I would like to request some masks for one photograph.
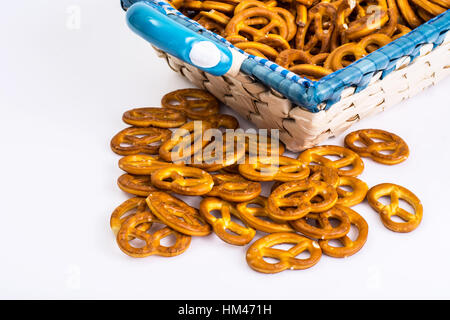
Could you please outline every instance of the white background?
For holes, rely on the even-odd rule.
[[[1,229],[0,234],[0,298],[191,298],[196,299],[227,298],[276,298],[298,299],[321,298],[450,298],[450,213],[448,204],[450,195],[449,101],[450,79],[385,113],[360,122],[351,129],[380,128],[397,133],[407,141],[411,150],[410,158],[398,166],[385,166],[366,160],[366,171],[360,176],[371,186],[383,182],[393,182],[407,187],[420,197],[424,206],[424,218],[419,228],[410,234],[397,234],[386,229],[375,212],[365,203],[354,207],[368,222],[370,227],[367,245],[357,254],[347,259],[336,259],[324,256],[316,266],[304,271],[288,271],[273,275],[259,274],[248,267],[245,261],[246,248],[227,245],[214,235],[204,238],[194,238],[187,252],[175,258],[151,257],[133,260],[119,250],[109,226],[109,214],[129,196],[116,187],[116,179],[122,173],[117,164],[119,157],[109,150],[109,139],[126,125],[121,121],[122,112],[132,107],[158,106],[162,95],[170,91],[191,86],[156,57],[150,46],[127,28],[118,0],[32,0],[12,1],[0,13],[0,134],[2,141],[0,164]],[[343,136],[327,142],[342,145]],[[81,23],[78,27],[76,14],[79,9]]]

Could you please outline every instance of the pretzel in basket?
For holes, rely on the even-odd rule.
[[[248,179],[256,181],[289,181],[305,179],[309,174],[309,168],[300,161],[295,159],[283,156],[278,156],[278,165],[274,165],[272,157],[257,158],[256,163],[240,164],[239,167],[239,171],[241,175]]]
[[[288,269],[293,270],[301,270],[309,268],[317,264],[321,257],[322,253],[320,248],[317,242],[309,239],[298,234],[290,232],[282,232],[280,233],[273,233],[263,237],[254,242],[249,248],[246,255],[246,259],[249,266],[256,271],[264,273],[277,273]],[[280,244],[293,244],[294,246],[288,250],[273,248],[273,246]],[[308,251],[310,253],[310,257],[306,259],[295,258],[304,251]],[[265,261],[264,258],[272,258],[280,261],[276,263],[270,263]]]
[[[151,176],[147,175],[140,175],[122,174],[118,179],[117,183],[120,189],[134,195],[147,197],[150,192],[158,190],[151,184]]]
[[[335,239],[343,237],[350,231],[350,221],[345,211],[342,210],[340,206],[335,206],[328,210],[320,213],[309,213],[303,218],[296,220],[290,222],[291,226],[296,230],[307,236],[318,239]],[[336,226],[331,223],[331,220],[336,220],[340,223]],[[308,222],[312,221],[316,222],[316,227]]]
[[[134,197],[127,200],[115,209],[111,215],[110,220],[110,226],[114,234],[117,235],[123,223],[130,217],[134,215],[139,213],[146,212],[150,213],[150,210],[145,202],[145,198],[139,197]],[[149,230],[152,225],[151,220],[150,222],[141,224],[138,227],[138,229],[145,232],[145,231]]]
[[[148,206],[156,217],[165,224],[177,231],[186,235],[197,236],[205,236],[211,234],[211,228],[199,214],[198,210],[188,205],[183,201],[172,196],[165,192],[155,191],[150,193],[146,200]]]
[[[215,115],[219,113],[219,104],[217,99],[207,91],[199,89],[180,89],[164,95],[161,101],[161,105],[165,108],[183,112],[191,119],[196,120],[201,120]]]
[[[334,206],[337,201],[338,197],[337,193],[334,187],[324,182],[311,180],[299,180],[284,183],[275,189],[268,198],[268,212],[270,217],[277,220],[288,221],[300,219],[310,213],[322,212],[327,210]]]
[[[198,11],[203,10],[205,11],[214,10],[225,13],[232,13],[235,7],[233,4],[226,3],[225,1],[211,1],[185,0],[183,6],[184,8]]]
[[[366,129],[353,132],[345,136],[345,145],[349,148],[363,157],[369,157],[377,162],[390,165],[397,164],[406,160],[409,155],[409,150],[408,146],[402,138],[392,133],[383,130],[375,129]],[[365,145],[363,147],[357,146],[357,141]],[[381,151],[390,151],[390,154],[385,154]],[[383,140],[381,142],[377,142],[373,139]]]
[[[127,111],[124,113],[122,118],[125,123],[135,126],[140,127],[147,127],[152,126],[162,128],[173,128],[178,127],[186,123],[186,116],[181,112],[174,110],[170,110],[159,108],[152,108],[138,108]]]
[[[149,175],[158,169],[168,166],[173,165],[169,162],[161,161],[158,156],[144,155],[131,155],[123,157],[119,161],[119,167],[128,173],[138,175]]]
[[[287,223],[283,221],[273,221],[269,216],[267,206],[267,197],[259,196],[249,201],[243,202],[237,204],[236,208],[239,213],[239,217],[248,225],[253,228],[260,231],[268,233],[285,232],[292,232],[294,231],[291,226]]]
[[[206,195],[213,197],[219,197],[224,200],[228,201],[239,202],[248,201],[258,197],[261,192],[261,183],[251,181],[244,179],[241,175],[224,173],[222,174],[218,174],[212,175],[214,185],[211,191]]]
[[[355,177],[347,176],[341,176],[339,179],[339,185],[336,189],[338,195],[338,199],[337,204],[349,207],[353,206],[360,203],[365,199],[368,189],[368,187],[366,183]],[[348,186],[353,190],[349,191],[345,190],[342,186]]]
[[[141,128],[131,127],[123,130],[116,134],[112,139],[110,145],[112,150],[119,155],[131,155],[140,153],[151,154],[158,154],[160,144],[169,138],[171,134],[171,131],[167,129],[151,127]]]
[[[308,149],[301,153],[298,159],[304,163],[309,164],[313,162],[330,168],[337,169],[339,176],[356,176],[360,174],[364,169],[364,164],[358,154],[349,149],[343,147],[330,145],[328,146],[319,146]],[[334,161],[330,159],[326,158],[326,156],[336,156],[340,159]],[[351,165],[351,169],[340,169]]]
[[[153,233],[140,230],[140,225],[151,223],[160,223],[152,213],[146,212],[141,212],[129,218],[123,223],[117,235],[117,242],[121,250],[128,255],[133,257],[140,258],[152,255],[158,255],[168,257],[179,255],[186,251],[190,245],[191,237],[180,233],[166,226]],[[161,240],[172,235],[175,236],[175,243],[169,247],[161,245]],[[129,239],[134,239],[137,238],[144,241],[144,245],[138,247],[131,244]]]
[[[347,235],[343,237],[337,239],[343,246],[338,247],[331,245],[330,240],[319,240],[319,244],[324,254],[332,257],[339,258],[345,258],[349,256],[353,255],[359,251],[363,247],[366,242],[368,234],[368,225],[364,218],[350,208],[344,206],[336,205],[336,207],[345,212],[350,220],[351,225],[355,226],[358,230],[358,234],[357,239],[353,240]]]
[[[291,71],[300,75],[308,78],[312,80],[316,80],[321,78],[331,73],[332,71],[321,66],[313,62],[314,58],[318,56],[312,57],[309,53],[302,50],[294,49],[288,49],[281,52],[276,58],[275,62],[279,65]],[[320,63],[320,60],[316,59],[317,63]]]
[[[212,197],[207,197],[200,202],[200,213],[211,226],[218,237],[229,244],[242,246],[248,244],[255,236],[256,232],[253,228],[240,225],[236,222],[232,221],[231,216],[232,215],[239,219],[239,214],[234,205],[226,201]],[[216,218],[211,212],[216,211],[220,211],[220,217]]]
[[[151,181],[153,185],[161,189],[170,190],[179,194],[188,195],[204,195],[210,192],[214,184],[212,177],[205,171],[197,168],[173,165],[171,166],[164,167],[152,172]]]
[[[383,223],[387,228],[395,232],[407,233],[412,231],[418,227],[423,217],[423,208],[419,198],[406,188],[398,185],[387,183],[383,183],[371,188],[368,193],[367,197],[369,204],[374,210],[378,212]],[[415,212],[411,213],[399,206],[399,201],[401,198],[412,206]],[[390,196],[390,205],[385,205],[377,200],[384,196]],[[397,222],[391,219],[394,215],[400,218],[405,222]]]

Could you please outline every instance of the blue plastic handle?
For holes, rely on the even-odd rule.
[[[142,1],[134,4],[127,9],[127,22],[129,26],[134,32],[160,49],[204,71],[214,75],[219,76],[226,74],[231,68],[233,60],[233,56],[230,49],[199,34],[177,23],[169,17],[170,12],[166,12],[162,7],[156,6],[149,2]]]

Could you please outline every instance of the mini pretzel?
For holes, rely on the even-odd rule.
[[[368,189],[368,187],[366,183],[357,178],[348,176],[341,176],[339,179],[339,186],[336,190],[338,194],[338,199],[337,204],[349,207],[353,206],[360,203],[365,199]],[[353,191],[348,191],[342,188],[342,186],[349,186]]]
[[[198,213],[198,210],[186,204],[185,202],[170,195],[165,192],[155,191],[150,193],[146,200],[147,205],[151,209],[152,213],[164,223],[175,230],[184,234],[194,236],[205,236],[211,234],[211,228],[205,221],[202,216]]]
[[[145,127],[152,126],[162,128],[173,128],[178,127],[182,125],[186,122],[186,116],[181,112],[174,110],[170,110],[154,107],[156,108],[138,108],[127,111],[124,113],[122,118],[125,123],[135,126],[140,127]]]
[[[214,184],[212,177],[205,171],[197,168],[183,166],[179,166],[171,165],[173,166],[164,167],[153,172],[151,177],[151,181],[153,185],[161,189],[170,190],[179,194],[188,195],[204,195],[211,191]],[[172,181],[168,181],[169,178]]]
[[[369,191],[367,195],[368,202],[373,209],[378,212],[383,223],[387,228],[395,232],[407,233],[412,231],[418,227],[422,219],[423,213],[423,208],[421,203],[417,196],[407,189],[398,185],[388,183],[385,183],[372,187]],[[407,202],[414,208],[415,214],[409,212],[399,206],[399,199],[405,200]],[[385,196],[389,196],[391,201],[390,205],[385,205],[378,201],[379,198]],[[391,219],[392,216],[397,216],[406,222],[396,222]]]
[[[362,17],[351,23],[347,29],[343,31],[343,35],[344,39],[355,40],[359,39],[368,35],[380,29],[388,22],[389,18],[387,11],[383,10],[378,10],[370,14],[368,14]]]
[[[150,192],[158,190],[151,184],[151,176],[147,175],[136,175],[124,174],[119,177],[117,182],[120,189],[131,194],[146,197]]]
[[[170,109],[183,112],[190,118],[196,120],[204,119],[219,113],[219,104],[217,99],[207,91],[199,89],[181,89],[169,93],[163,96],[161,103],[164,108]]]
[[[159,149],[160,144],[169,138],[171,134],[171,130],[151,127],[141,128],[131,127],[123,130],[116,134],[112,139],[110,144],[113,151],[120,155],[131,155],[140,153],[151,154],[157,154]]]
[[[160,168],[172,165],[172,164],[168,162],[162,161],[156,156],[144,155],[132,155],[123,157],[119,161],[119,167],[128,173],[138,175],[150,175],[156,170]]]
[[[256,231],[252,228],[243,226],[231,220],[231,215],[240,218],[236,208],[231,203],[217,198],[207,197],[200,202],[200,213],[213,228],[218,237],[229,244],[242,246],[247,244],[254,238]],[[220,211],[221,217],[217,218],[210,213],[215,210]]]
[[[304,237],[295,233],[289,232],[283,232],[281,233],[274,233],[263,237],[253,243],[249,248],[247,252],[246,259],[249,266],[256,271],[264,273],[277,273],[288,269],[293,270],[301,270],[309,268],[315,265],[320,260],[322,253],[320,248],[317,242]],[[280,244],[294,244],[294,246],[287,251],[271,247]],[[306,259],[299,259],[295,257],[305,251],[309,251],[310,257]],[[265,257],[280,260],[276,263],[269,263],[264,260]]]
[[[280,221],[272,221],[269,216],[267,209],[267,198],[265,197],[259,196],[251,200],[237,204],[236,209],[238,210],[240,218],[248,225],[253,228],[260,231],[268,233],[285,232],[293,232],[293,230],[288,223]],[[258,205],[260,207],[255,207],[254,205]],[[261,220],[261,217],[266,218]]]
[[[397,4],[402,15],[410,27],[415,28],[422,24],[422,22],[420,18],[416,15],[413,9],[409,3],[409,0],[397,0]]]
[[[278,166],[273,163],[274,160],[270,157],[258,158],[255,164],[250,163],[246,164],[239,164],[239,171],[241,175],[248,179],[256,181],[271,181],[275,180],[280,181],[289,181],[305,179],[309,174],[309,168],[300,161],[295,159],[283,156],[278,156]]]
[[[196,10],[198,11],[203,10],[207,11],[211,10],[215,10],[226,13],[231,13],[234,9],[234,5],[223,2],[217,1],[207,1],[189,0],[185,0],[184,3],[183,7],[187,9]]]
[[[359,251],[364,245],[367,239],[368,233],[368,225],[364,218],[350,208],[343,206],[337,205],[335,206],[346,213],[350,221],[351,225],[354,225],[358,230],[358,235],[354,242],[347,236],[342,237],[337,239],[342,245],[342,247],[331,246],[329,240],[319,240],[319,244],[324,254],[332,257],[339,258],[344,258],[353,255]]]
[[[356,131],[349,134],[345,138],[345,145],[349,148],[363,157],[369,157],[379,163],[391,165],[399,163],[407,159],[409,155],[409,149],[405,141],[395,134],[383,130],[375,129],[365,129]],[[356,145],[356,142],[360,142],[364,144],[364,147],[360,147]],[[384,154],[380,151],[393,151],[389,154]],[[372,139],[379,139],[383,142],[376,142]]]
[[[445,12],[448,7],[448,3],[445,3],[445,0],[443,1],[437,1],[435,0],[431,2],[427,0],[411,0],[414,4],[431,14],[431,15],[436,16],[444,12]],[[440,2],[440,5],[435,3],[433,2]],[[441,5],[444,5],[447,7],[442,7]]]
[[[212,176],[214,183],[212,190],[206,195],[214,197],[219,197],[224,200],[228,201],[239,202],[248,201],[257,197],[258,197],[261,192],[261,184],[257,182],[249,181],[245,179],[239,175],[235,174],[216,174]]]
[[[397,24],[396,28],[392,37],[393,40],[395,40],[412,31],[411,30],[411,29],[405,26],[406,25]]]
[[[140,258],[156,254],[161,256],[170,257],[178,255],[186,251],[189,246],[191,240],[191,236],[184,235],[168,227],[165,227],[151,234],[145,231],[139,230],[141,225],[148,223],[158,222],[155,218],[153,214],[146,212],[142,212],[127,219],[122,225],[117,235],[117,242],[121,250],[129,256]],[[175,235],[175,243],[168,247],[161,245],[161,240],[171,235]],[[145,245],[141,247],[135,247],[130,242],[130,238],[137,238],[144,241]]]
[[[334,187],[322,181],[306,180],[302,180],[298,181],[292,181],[284,183],[275,189],[268,198],[268,211],[271,218],[284,221],[296,220],[301,218],[312,212],[323,212],[333,207],[337,200],[338,196]]]
[[[304,163],[309,164],[313,162],[328,167],[332,168],[337,169],[339,176],[356,176],[360,174],[364,169],[364,164],[358,154],[349,149],[343,147],[330,145],[328,146],[319,146],[308,149],[301,153],[298,159]],[[337,156],[341,158],[334,161],[325,157],[327,156]],[[346,170],[340,168],[343,168],[347,166],[351,166],[353,168]]]
[[[336,239],[345,236],[350,230],[350,221],[346,213],[337,206],[335,206],[325,212],[317,213],[310,213],[303,218],[290,222],[291,226],[296,230],[307,236],[318,239]],[[333,226],[330,221],[331,219],[339,221],[339,225]],[[316,226],[309,224],[310,220],[316,221]]]
[[[114,235],[118,236],[117,235],[123,223],[130,217],[136,214],[144,212],[150,213],[150,210],[145,202],[145,198],[139,197],[134,197],[129,199],[124,202],[113,211],[110,218],[110,225]],[[146,231],[151,228],[152,222],[148,222],[138,226],[139,230]]]
[[[277,58],[278,54],[279,54],[277,50],[276,50],[270,46],[259,42],[251,41],[247,41],[245,42],[241,42],[233,44],[238,48],[250,54],[264,58],[273,60]]]
[[[233,116],[225,114],[217,114],[219,115],[210,116],[204,120],[210,122],[212,127],[215,128],[233,129],[234,130],[238,128],[239,127],[239,123],[237,119]]]

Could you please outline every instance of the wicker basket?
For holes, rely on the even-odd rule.
[[[197,86],[208,90],[224,103],[261,128],[280,129],[280,138],[290,151],[299,151],[317,144],[329,137],[338,135],[360,119],[384,110],[436,83],[450,74],[450,9],[404,36],[379,49],[345,68],[335,72],[318,81],[311,81],[294,74],[270,61],[250,55],[233,46],[221,37],[205,29],[195,21],[191,20],[166,3],[151,0],[134,4],[128,12],[128,23],[134,31],[154,44],[159,56],[165,59],[171,68],[184,76]],[[221,50],[222,61],[215,66],[207,65],[199,66],[202,62],[185,52],[161,38],[168,38],[167,32],[172,33],[175,24],[180,39],[186,36],[183,32],[189,32],[199,37],[200,42],[210,41]],[[148,21],[155,18],[153,14],[156,9],[158,15],[170,20],[171,25],[165,20],[160,24],[147,25]],[[137,0],[122,0],[122,6],[127,10]],[[184,48],[192,46],[192,42],[184,44],[175,43]],[[167,28],[156,35],[155,29]],[[204,55],[211,55],[209,50]]]

